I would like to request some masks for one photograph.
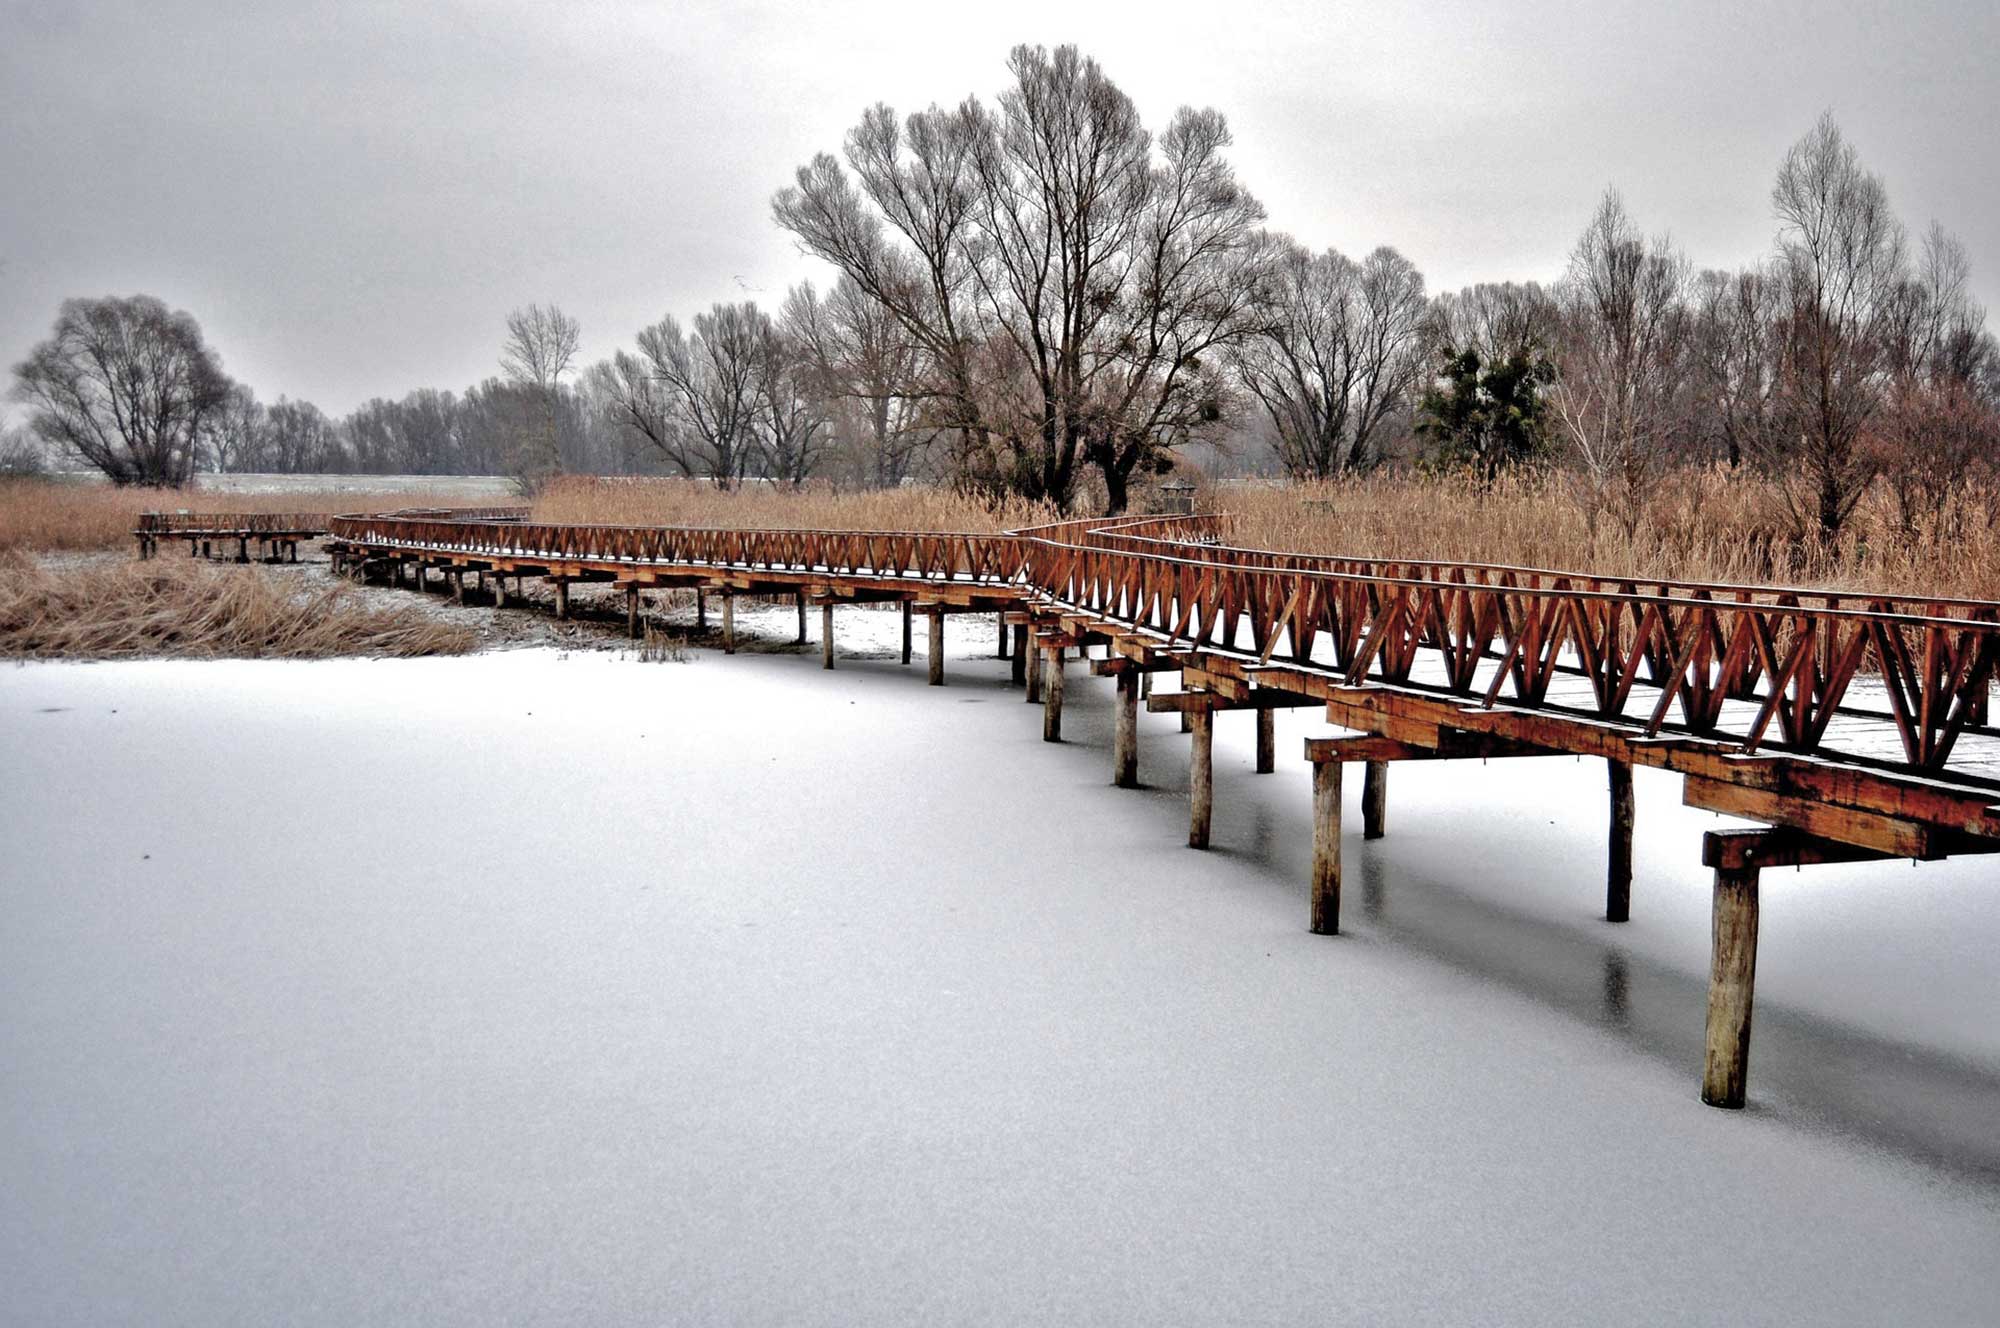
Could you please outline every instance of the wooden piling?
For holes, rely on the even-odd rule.
[[[1044,647],[1042,687],[1044,695],[1044,741],[1061,742],[1061,724],[1064,689],[1063,647],[1052,645]]]
[[[1137,762],[1137,720],[1140,671],[1128,666],[1116,675],[1117,700],[1114,735],[1114,785],[1121,788],[1133,788],[1138,785]]]
[[[912,617],[913,607],[911,601],[903,600],[900,605],[901,621],[901,663],[907,665],[912,661]]]
[[[696,594],[697,598],[697,629],[705,632],[707,625],[706,598],[704,590],[697,588]]]
[[[464,602],[464,574],[462,569],[454,568],[449,574],[454,602],[462,606]]]
[[[555,600],[555,615],[558,620],[566,619],[568,608],[568,582],[561,578],[552,578]]]
[[[1043,701],[1043,689],[1042,682],[1044,653],[1042,648],[1031,637],[1026,647],[1026,673],[1024,698],[1027,703],[1038,704]]]
[[[1257,773],[1273,773],[1275,768],[1275,732],[1274,711],[1269,708],[1261,707],[1254,711],[1256,728],[1256,761],[1255,768]]]
[[[1008,629],[1004,613],[997,611],[995,615],[998,633],[998,640],[995,657],[999,659],[1006,659],[1010,657]]]
[[[941,687],[944,683],[945,644],[945,616],[942,608],[932,608],[928,613],[928,648],[927,653],[928,685]]]
[[[1025,625],[1015,625],[1012,629],[1012,649],[1010,671],[1010,679],[1013,684],[1024,685],[1026,680],[1027,664],[1027,629]]]
[[[1189,786],[1190,794],[1190,826],[1188,840],[1190,847],[1204,849],[1209,846],[1212,816],[1212,752],[1213,712],[1205,706],[1189,712],[1192,719]]]
[[[1759,869],[1755,866],[1715,868],[1713,903],[1711,972],[1708,996],[1705,1063],[1701,1099],[1710,1106],[1739,1109],[1744,1105],[1751,1029],[1758,922]]]
[[[506,608],[508,601],[508,594],[506,586],[506,577],[504,573],[496,573],[492,579],[491,584],[495,608]]]
[[[724,649],[726,654],[734,654],[736,645],[734,603],[735,595],[731,592],[725,591],[723,595],[723,623]]]
[[[808,639],[806,598],[803,592],[796,594],[797,610],[797,644],[805,644]]]
[[[1621,923],[1629,920],[1630,897],[1632,874],[1632,840],[1635,817],[1632,767],[1628,762],[1607,758],[1610,810],[1607,877],[1606,916],[1608,921]]]
[[[1313,818],[1314,828],[1310,912],[1310,929],[1314,934],[1333,935],[1338,933],[1341,893],[1342,763],[1338,759],[1314,762],[1313,793]]]
[[[628,586],[625,591],[628,638],[638,639],[640,635],[640,592],[636,586]]]
[[[1386,834],[1386,801],[1389,766],[1388,761],[1370,760],[1365,763],[1362,803],[1364,839],[1380,839]]]
[[[822,621],[821,626],[822,648],[822,669],[832,670],[835,666],[834,604],[830,601],[822,603]]]

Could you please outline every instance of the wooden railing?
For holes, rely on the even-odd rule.
[[[1284,665],[1333,684],[1377,684],[1462,698],[1466,704],[1582,718],[1655,736],[1676,733],[1725,743],[1748,754],[1768,747],[1916,773],[2000,783],[2000,743],[1993,744],[1991,773],[1953,758],[1967,733],[2000,738],[1985,727],[1987,691],[2000,657],[2000,603],[1595,575],[1489,564],[1359,559],[1240,548],[1224,542],[1229,519],[1214,514],[1067,521],[1003,534],[653,527],[535,523],[478,512],[338,516],[329,523],[334,537],[368,549],[558,566],[723,568],[849,578],[1018,584],[1026,599],[1088,612],[1171,645],[1227,653],[1261,666]]]

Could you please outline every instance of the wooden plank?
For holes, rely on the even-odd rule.
[[[1931,828],[1921,823],[1787,796],[1769,791],[1727,783],[1691,774],[1684,779],[1683,801],[1687,805],[1803,831],[1810,835],[1896,857],[1926,859],[1939,856]]]

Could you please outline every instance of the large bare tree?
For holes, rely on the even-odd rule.
[[[869,483],[891,488],[907,479],[939,431],[926,420],[921,354],[898,320],[882,304],[868,297],[851,278],[842,276],[823,298],[809,282],[790,290],[781,316],[785,329],[811,361],[823,393],[838,406],[844,403],[859,428],[865,454],[863,463]]]
[[[1097,470],[1111,511],[1123,510],[1135,472],[1171,466],[1171,449],[1216,421],[1226,397],[1219,359],[1255,326],[1265,297],[1268,245],[1259,227],[1264,213],[1227,164],[1227,125],[1216,111],[1182,108],[1155,141],[1128,96],[1076,49],[1019,46],[1010,55],[1011,84],[992,111],[973,98],[952,109],[933,107],[901,121],[883,104],[870,109],[846,138],[845,166],[827,153],[814,158],[774,200],[776,220],[897,319],[924,357],[932,423],[957,434],[960,464],[991,483],[1066,505],[1086,467]]]
[[[1593,531],[1600,513],[1613,515],[1629,539],[1640,525],[1661,475],[1682,460],[1690,431],[1688,261],[1668,240],[1647,240],[1633,224],[1616,190],[1608,190],[1570,255],[1566,276],[1557,293],[1558,319],[1550,402],[1581,486],[1586,517]]]
[[[638,334],[638,355],[620,351],[613,359],[605,388],[619,422],[651,444],[684,476],[707,479],[723,490],[736,486],[760,459],[761,405],[760,356],[771,321],[753,302],[715,305],[684,328],[670,315]]]
[[[507,335],[501,355],[501,366],[511,382],[535,392],[542,406],[543,428],[529,434],[520,450],[511,459],[510,471],[521,485],[532,493],[563,469],[558,411],[562,379],[570,368],[580,341],[580,324],[555,305],[533,304],[513,311],[507,318]]]
[[[1710,455],[1720,455],[1733,470],[1750,457],[1765,455],[1773,451],[1774,395],[1776,385],[1777,295],[1783,281],[1768,268],[1754,267],[1735,272],[1703,271],[1696,280],[1691,348],[1696,368],[1694,387],[1698,412],[1696,421],[1708,442]]]
[[[1394,249],[1382,246],[1359,264],[1332,249],[1316,256],[1294,244],[1277,261],[1271,314],[1264,328],[1238,346],[1235,360],[1245,386],[1260,401],[1271,425],[1282,464],[1295,479],[1322,479],[1372,465],[1380,456],[1375,442],[1384,423],[1407,403],[1410,389],[1427,364],[1430,309],[1420,271]]]
[[[29,426],[41,439],[99,469],[116,484],[181,485],[191,480],[204,428],[227,400],[230,384],[192,317],[148,296],[71,299],[62,304],[51,336],[34,347],[26,360],[15,367],[14,398],[29,406]]]
[[[1888,332],[1905,269],[1904,230],[1892,214],[1882,180],[1864,168],[1830,115],[1823,115],[1813,129],[1787,152],[1773,188],[1772,203],[1780,224],[1777,263],[1781,281],[1776,341],[1778,429],[1774,430],[1772,461],[1799,525],[1816,531],[1823,545],[1832,546],[1881,465],[1881,454],[1869,445],[1868,430],[1885,400]]]

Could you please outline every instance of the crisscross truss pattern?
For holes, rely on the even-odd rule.
[[[456,512],[333,517],[334,537],[361,551],[627,576],[634,569],[718,569],[877,585],[970,584],[1014,592],[1029,610],[1072,611],[1160,650],[1225,659],[1250,676],[1329,698],[1369,687],[1450,700],[1470,711],[1532,712],[1650,739],[1689,738],[1739,755],[1782,752],[1963,785],[2000,788],[2000,734],[1987,726],[1987,692],[2000,657],[2000,602],[1620,577],[1491,564],[1364,559],[1241,548],[1227,542],[1228,517],[1213,514],[1069,521],[1001,534],[536,524],[515,513]]]

